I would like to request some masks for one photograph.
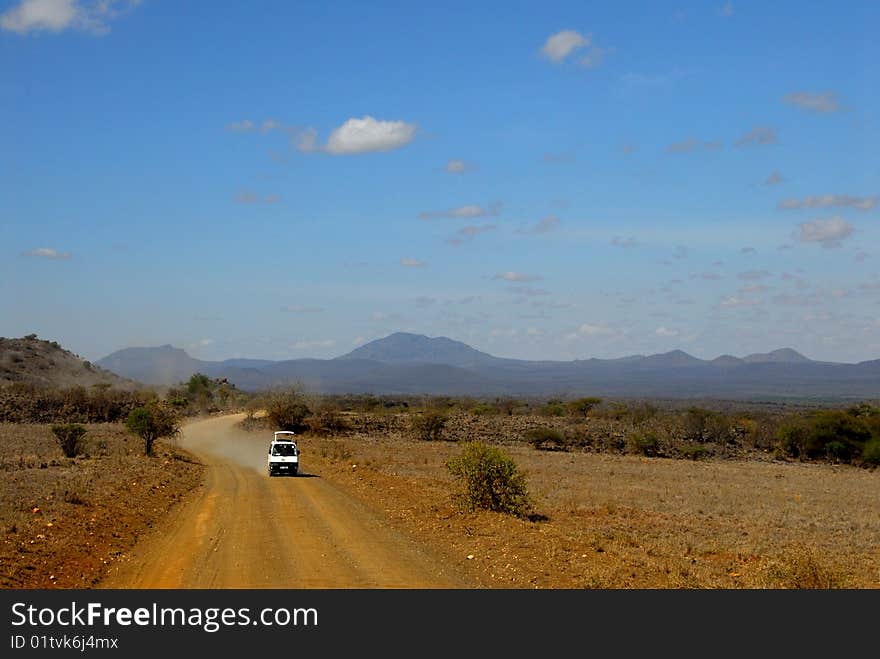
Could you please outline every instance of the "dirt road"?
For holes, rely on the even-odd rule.
[[[204,487],[135,548],[98,587],[103,588],[451,588],[468,587],[424,548],[417,547],[388,525],[382,516],[342,492],[309,469],[309,455],[303,452],[300,476],[268,478],[264,465],[269,436],[238,430],[234,424],[243,417],[236,415],[196,422],[183,427],[182,445],[208,465]]]

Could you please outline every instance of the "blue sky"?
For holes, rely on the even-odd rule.
[[[408,3],[172,2],[168,0],[0,0],[0,336],[36,333],[93,360],[125,346],[172,344],[204,359],[332,357],[396,330],[448,336],[501,356],[543,359],[607,357],[681,349],[703,358],[791,347],[819,360],[856,361],[880,357],[880,86],[877,81],[879,5],[866,2],[638,2]]]

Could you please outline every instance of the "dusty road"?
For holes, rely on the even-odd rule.
[[[207,464],[206,482],[187,504],[172,514],[99,584],[98,588],[453,588],[468,587],[425,549],[413,545],[377,514],[321,478],[320,474],[310,472],[308,452],[302,453],[301,476],[268,478],[265,468],[266,451],[271,434],[242,432],[235,427],[240,415],[205,420],[184,426],[181,445]]]

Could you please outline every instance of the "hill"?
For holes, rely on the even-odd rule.
[[[880,361],[845,364],[813,361],[788,347],[741,358],[725,354],[713,360],[703,360],[679,350],[653,355],[635,355],[614,359],[591,359],[568,361],[531,361],[499,358],[452,339],[397,332],[333,359],[302,359],[278,361],[239,359],[212,362],[194,359],[184,351],[167,345],[153,348],[127,348],[101,359],[98,364],[123,376],[158,385],[182,382],[198,371],[212,377],[224,377],[241,389],[252,391],[297,384],[317,393],[419,394],[486,396],[564,396],[585,395],[610,397],[713,398],[760,400],[799,399],[845,400],[873,398],[880,389]]]
[[[128,390],[137,388],[138,384],[111,371],[95,365],[64,349],[57,342],[38,339],[35,334],[20,338],[8,338],[0,337],[0,386],[18,383],[39,387],[67,388],[76,385],[87,387],[102,384],[115,388]]]

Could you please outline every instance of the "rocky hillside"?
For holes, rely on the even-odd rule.
[[[134,389],[138,387],[138,382],[126,379],[92,364],[60,346],[57,342],[39,339],[35,334],[20,338],[8,338],[0,337],[0,386],[18,383],[40,387],[66,388],[78,385],[88,388],[103,383],[117,389]]]

